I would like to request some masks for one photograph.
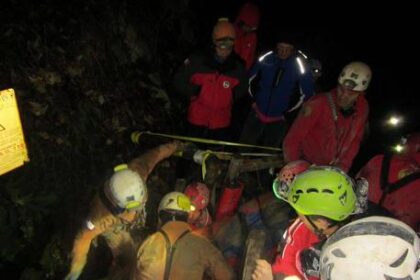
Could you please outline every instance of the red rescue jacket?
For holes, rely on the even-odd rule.
[[[222,63],[218,63],[212,53],[197,53],[185,60],[184,64],[177,72],[174,77],[174,85],[177,91],[187,97],[190,102],[188,110],[188,120],[192,125],[208,127],[210,129],[217,129],[229,127],[231,122],[231,111],[234,99],[240,98],[246,94],[247,86],[247,79],[244,66],[239,57],[233,53]]]
[[[259,8],[251,3],[245,3],[242,7],[235,21],[234,25],[235,27],[236,37],[234,49],[237,54],[244,60],[245,64],[247,70],[249,70],[253,64],[255,60],[257,43],[257,34],[256,32],[259,24],[260,16]],[[247,26],[252,30],[246,31],[243,29],[243,25]]]
[[[359,149],[368,115],[369,110],[367,101],[363,96],[359,96],[354,107],[354,112],[349,116],[345,117],[336,105],[337,120],[335,122],[327,93],[316,95],[307,101],[304,105],[285,138],[283,144],[283,150],[286,161],[291,161],[300,159],[304,159],[312,163],[319,165],[335,165],[341,168],[345,171],[349,170],[356,155]],[[334,104],[336,103],[336,96],[337,92],[335,88],[331,93]]]
[[[382,206],[395,215],[397,218],[406,223],[416,230],[420,223],[420,213],[419,209],[420,201],[420,179],[416,179],[396,190],[387,194],[383,201]],[[374,157],[359,171],[358,176],[366,178],[369,183],[369,192],[368,196],[369,200],[375,203],[379,203],[383,194],[383,187],[381,183],[382,165],[384,159],[384,155],[378,155]],[[420,152],[414,157],[402,157],[395,155],[391,157],[388,175],[386,178],[388,183],[392,184],[416,172],[420,172],[420,165],[414,158],[420,156]]]
[[[319,239],[316,234],[311,231],[300,219],[296,219],[296,220],[287,230],[284,242],[285,244],[281,253],[277,256],[273,265],[272,266],[272,271],[274,275],[279,273],[290,276],[294,275],[298,276],[302,279],[309,279],[313,280],[318,278],[312,277],[307,278],[302,274],[300,266],[300,253],[304,250],[319,242]]]

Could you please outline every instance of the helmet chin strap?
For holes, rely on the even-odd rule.
[[[311,225],[312,226],[314,230],[316,235],[322,240],[326,239],[328,237],[325,233],[325,230],[320,228],[317,226],[316,225],[310,217],[306,215],[305,217]],[[328,229],[333,227],[337,225],[337,223],[332,223],[326,228]]]
[[[322,229],[318,228],[309,216],[305,216],[305,217],[310,224],[313,228],[315,232],[316,235],[321,239],[326,239],[327,237],[324,233]]]
[[[102,202],[110,212],[114,215],[118,215],[124,212],[126,210],[123,208],[121,208],[114,204],[112,200],[109,197],[109,191],[106,184],[106,186],[99,191],[99,196]]]

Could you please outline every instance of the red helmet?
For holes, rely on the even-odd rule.
[[[297,160],[288,163],[282,168],[273,182],[273,192],[277,198],[286,200],[290,189],[289,187],[296,176],[301,173],[305,171],[310,167],[310,163],[306,161],[302,160]]]
[[[196,208],[197,210],[201,210],[207,207],[207,206],[209,202],[210,193],[208,187],[204,184],[199,182],[196,182],[189,184],[184,191],[184,194],[189,197],[192,203]]]
[[[287,163],[283,168],[282,168],[277,176],[279,180],[284,182],[289,185],[290,185],[293,180],[295,176],[303,172],[308,169],[310,165],[311,164],[306,161],[302,160],[298,160]]]

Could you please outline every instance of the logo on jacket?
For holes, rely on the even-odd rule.
[[[402,179],[407,176],[415,172],[415,168],[414,170],[411,168],[405,168],[407,169],[403,169],[398,172],[398,176],[397,174],[399,180]]]
[[[228,81],[224,81],[223,84],[223,88],[227,88],[226,89],[230,87],[230,82]]]

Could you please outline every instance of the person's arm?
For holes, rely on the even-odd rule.
[[[246,71],[243,65],[239,65],[239,62],[238,65],[238,76],[239,82],[237,86],[233,88],[233,94],[234,102],[238,102],[242,100],[247,96],[248,86],[248,78],[246,72]]]
[[[207,260],[208,271],[213,279],[223,280],[227,280],[234,279],[234,274],[231,268],[227,263],[224,258],[221,252],[207,240],[205,240],[207,245],[205,251],[203,251]]]
[[[128,165],[129,168],[137,172],[142,178],[146,182],[149,175],[160,161],[169,157],[176,151],[179,149],[182,144],[178,141],[173,142],[161,145],[146,152],[140,156],[130,161]]]
[[[78,233],[74,242],[72,253],[72,260],[70,270],[65,279],[68,280],[74,280],[78,279],[83,270],[87,260],[87,256],[89,251],[92,240],[96,237],[101,233],[100,229],[95,228],[91,230],[85,228]]]
[[[256,261],[256,267],[252,275],[252,280],[301,280],[301,278],[300,277],[295,275],[289,276],[282,273],[277,273],[273,275],[272,269],[270,264],[265,260],[261,259],[257,260]]]
[[[353,161],[359,150],[365,129],[365,124],[367,123],[368,113],[369,110],[367,105],[362,107],[361,108],[361,112],[357,112],[357,114],[362,114],[358,117],[360,118],[355,126],[351,127],[351,134],[355,134],[354,135],[353,139],[349,142],[347,147],[343,147],[343,149],[348,148],[340,153],[340,157],[338,160],[337,165],[346,172],[351,168]]]
[[[355,177],[356,178],[364,178],[369,179],[374,177],[376,173],[371,171],[381,167],[383,158],[383,155],[377,155],[370,159],[358,172]],[[370,183],[370,187],[372,186],[372,182],[368,182]]]
[[[246,64],[246,69],[250,69],[252,66],[255,60],[257,44],[257,37],[256,32],[252,32],[254,33],[249,34],[250,38],[249,41],[250,47],[248,48],[245,60]]]
[[[307,63],[301,62],[305,64],[303,66],[305,70],[304,73],[300,73],[299,76],[298,82],[300,87],[301,93],[303,96],[303,101],[307,100],[314,95],[314,83],[310,67]]]
[[[256,93],[257,92],[253,92],[253,89],[257,88],[255,84],[258,82],[259,79],[258,77],[260,70],[260,62],[257,60],[255,64],[253,66],[249,71],[248,76],[248,80],[247,84],[248,88],[248,92],[249,96],[255,99]]]
[[[252,280],[273,280],[273,275],[271,267],[271,264],[266,261],[267,260],[262,259],[258,259],[257,261],[256,259],[256,265],[255,269],[252,274]]]
[[[318,120],[321,113],[322,108],[320,108],[319,99],[316,100],[312,99],[305,103],[300,111],[298,116],[293,123],[285,138],[283,142],[283,150],[285,161],[288,162],[300,159],[300,152],[302,145],[306,138],[308,133],[314,126]]]
[[[304,62],[302,58],[298,57],[296,60],[295,71],[297,71],[297,84],[300,96],[299,95],[299,99],[295,105],[294,103],[288,111],[289,112],[295,111],[295,110],[299,109],[303,102],[307,101],[308,99],[314,95],[314,84],[312,74],[308,65]]]
[[[179,68],[176,72],[173,78],[173,84],[174,88],[178,94],[188,101],[194,96],[198,94],[200,87],[199,85],[191,83],[191,78],[197,70],[197,64],[195,56],[191,56],[185,60],[183,64]]]

